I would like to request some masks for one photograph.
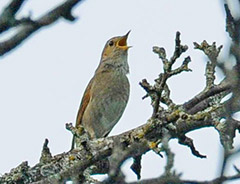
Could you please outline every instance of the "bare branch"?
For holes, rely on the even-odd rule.
[[[187,146],[191,149],[193,155],[195,155],[197,157],[201,158],[205,158],[208,156],[200,154],[196,149],[193,143],[193,140],[190,138],[184,135],[185,136],[180,137],[179,139],[179,143]]]
[[[5,8],[0,16],[0,34],[5,31],[6,31],[12,27],[18,25],[19,21],[15,19],[15,15],[25,1],[26,0],[12,0],[10,4]]]
[[[167,130],[164,134],[162,142],[162,149],[165,153],[167,157],[167,162],[165,167],[165,171],[164,175],[170,176],[172,175],[172,171],[171,171],[174,165],[174,154],[171,150],[168,143],[170,138],[170,136],[167,132]]]
[[[196,49],[202,50],[208,57],[210,60],[211,61],[207,63],[205,75],[206,77],[206,88],[208,89],[213,87],[214,86],[215,74],[215,70],[217,63],[217,58],[222,48],[222,45],[217,48],[215,42],[211,45],[208,44],[207,41],[204,40],[200,46],[198,43],[194,42],[195,48]]]
[[[180,36],[180,32],[176,32],[175,46],[175,50],[173,55],[169,61],[166,57],[166,53],[164,48],[155,46],[153,48],[153,52],[157,54],[162,61],[163,63],[163,69],[164,73],[161,73],[157,79],[154,81],[156,82],[153,89],[149,84],[148,84],[146,80],[143,80],[140,84],[147,92],[148,94],[144,97],[149,96],[151,96],[153,104],[153,112],[152,117],[155,118],[158,116],[159,108],[160,103],[163,95],[162,94],[165,88],[166,83],[168,79],[169,78],[184,71],[191,71],[188,67],[189,62],[191,61],[190,57],[185,58],[183,62],[182,66],[172,71],[172,67],[176,60],[180,57],[182,53],[186,51],[189,48],[185,45],[186,46],[181,45]],[[168,98],[166,102],[168,105],[173,104],[173,102]],[[152,92],[154,92],[155,90],[155,95],[153,99],[152,97]],[[170,93],[169,89],[166,93]]]
[[[236,20],[234,19],[228,6],[229,5],[225,3],[224,6],[226,14],[226,30],[229,34],[229,35],[232,39],[233,42],[239,43],[240,39],[239,29],[240,27],[240,19]]]
[[[45,141],[43,147],[41,156],[40,161],[40,163],[47,163],[52,159],[52,155],[49,148],[48,147],[48,141],[49,143],[48,139],[45,139]]]
[[[193,114],[197,112],[194,108],[199,108],[201,110],[203,110],[203,107],[202,107],[201,108],[197,105],[199,104],[210,97],[213,96],[217,95],[223,92],[231,93],[230,92],[232,86],[231,85],[231,84],[225,81],[225,82],[220,83],[220,84],[215,86],[212,88],[205,91],[203,91],[194,97],[194,98],[183,104],[183,108],[188,112],[192,112],[189,114]],[[205,106],[204,108],[206,108]],[[202,106],[202,103],[201,105]]]
[[[8,52],[15,48],[19,45],[27,38],[33,33],[40,29],[53,23],[57,21],[61,17],[67,19],[65,20],[73,21],[75,20],[74,16],[71,13],[72,8],[80,2],[83,0],[67,0],[60,5],[44,15],[37,20],[36,21],[30,20],[32,21],[26,21],[22,22],[21,27],[22,28],[18,30],[16,34],[9,39],[0,43],[0,56],[2,56]],[[11,3],[15,2],[16,5],[14,10],[11,15],[15,20],[14,16],[16,12],[19,8],[21,5],[23,1],[17,0],[19,1],[14,1]],[[1,16],[3,20],[11,21],[9,18],[8,20],[5,14]],[[14,25],[8,25],[7,27],[9,28],[13,26],[17,26],[15,22]],[[9,6],[7,9],[11,7],[13,6]],[[4,23],[7,24],[11,24],[9,23]],[[2,26],[5,27],[7,26]]]
[[[141,163],[142,155],[137,156],[133,157],[133,164],[131,166],[132,171],[137,175],[137,178],[138,180],[141,179],[141,167],[142,169]]]
[[[237,175],[230,176],[226,176],[217,178],[212,180],[206,181],[188,180],[182,180],[178,178],[180,177],[173,176],[171,177],[167,176],[162,176],[158,178],[152,179],[147,179],[135,182],[131,182],[127,183],[125,182],[120,184],[164,184],[168,183],[175,184],[219,184],[225,181],[231,181],[236,180],[240,178],[240,174],[235,174]]]
[[[175,45],[175,50],[173,55],[170,60],[170,63],[174,64],[177,58],[178,59],[181,55],[181,54],[187,51],[188,47],[187,45],[181,45],[180,34],[179,30],[176,34]]]
[[[151,119],[144,125],[119,135],[105,138],[85,142],[85,146],[80,149],[74,149],[66,153],[63,153],[55,156],[48,162],[46,164],[40,163],[31,168],[28,166],[24,166],[25,170],[23,171],[16,170],[0,177],[0,183],[5,183],[3,182],[10,181],[15,182],[19,180],[24,181],[28,181],[40,183],[48,183],[61,182],[64,180],[73,178],[84,172],[87,168],[101,160],[105,159],[112,154],[112,150],[113,150],[115,146],[121,144],[125,153],[126,153],[124,157],[121,157],[121,162],[117,162],[122,164],[124,160],[130,157],[143,154],[151,149],[148,145],[148,142],[159,142],[163,137],[162,131],[164,126],[169,124],[164,120]],[[169,129],[170,139],[179,137],[178,133],[186,133],[194,129],[201,128],[207,126],[212,126],[211,113],[205,111],[205,114],[199,115],[195,117],[183,117],[183,115],[178,116],[179,111],[169,115],[168,119],[172,121],[174,118],[183,118],[183,122],[179,122],[175,125],[175,129]],[[136,142],[140,149],[135,149],[134,144],[135,146]],[[16,173],[19,176],[16,179]],[[202,118],[203,122],[199,122]],[[117,174],[113,174],[114,177]]]

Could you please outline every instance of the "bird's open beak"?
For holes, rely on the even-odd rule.
[[[121,37],[120,38],[118,42],[117,43],[117,47],[118,47],[124,50],[127,50],[133,46],[127,46],[127,39],[130,32],[129,30],[128,33],[125,35]]]

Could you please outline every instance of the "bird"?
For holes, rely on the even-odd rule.
[[[106,43],[101,56],[100,62],[92,78],[86,88],[81,101],[76,120],[76,128],[82,126],[87,133],[91,139],[106,137],[117,123],[121,117],[125,109],[129,99],[130,87],[129,81],[127,75],[129,73],[128,56],[128,50],[131,46],[127,46],[127,39],[130,32],[129,30],[124,36],[119,36],[109,39]],[[74,147],[74,139],[73,141],[72,147]]]

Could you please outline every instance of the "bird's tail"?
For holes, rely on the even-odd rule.
[[[75,135],[73,135],[73,137],[70,151],[74,149],[75,147]]]

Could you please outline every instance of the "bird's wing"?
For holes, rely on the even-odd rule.
[[[93,81],[93,78],[92,78],[89,83],[86,89],[85,90],[80,106],[77,116],[76,123],[76,127],[77,127],[81,124],[82,118],[86,108],[88,105],[91,98],[91,93],[90,93]],[[74,149],[75,143],[75,136],[73,136],[72,144],[71,146],[71,150]]]
[[[81,124],[82,118],[86,108],[88,105],[91,98],[91,90],[93,82],[93,78],[92,78],[89,83],[86,89],[85,90],[80,106],[77,116],[76,123],[76,127],[77,127]]]

